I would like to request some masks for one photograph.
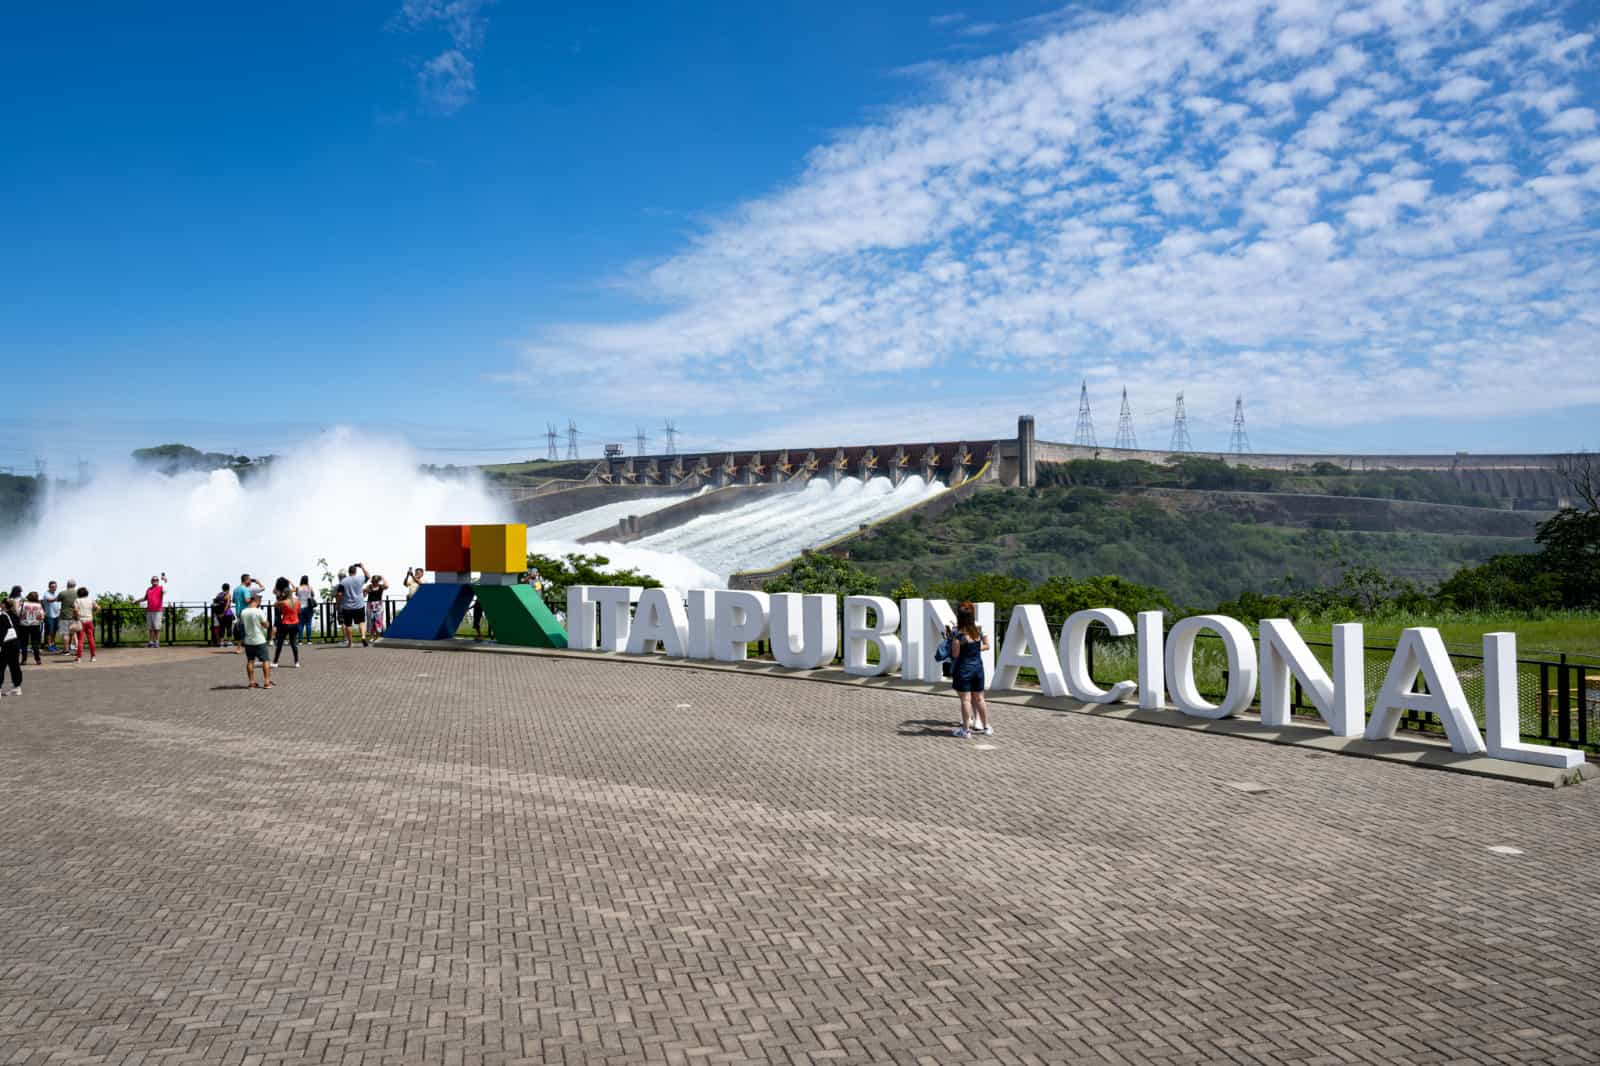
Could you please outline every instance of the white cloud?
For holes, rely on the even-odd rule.
[[[1582,225],[1600,198],[1600,147],[1581,137],[1594,90],[1582,88],[1589,52],[1536,0],[1506,0],[1475,19],[1472,1],[1306,0],[1291,6],[1246,0],[1173,0],[1120,15],[1079,15],[1013,52],[944,70],[929,99],[817,146],[794,183],[728,211],[665,260],[635,267],[624,286],[651,309],[627,321],[546,323],[527,343],[524,356],[544,389],[598,400],[664,381],[708,417],[793,410],[801,396],[829,396],[832,411],[919,398],[930,375],[958,376],[990,396],[1075,396],[1078,377],[1156,397],[1187,388],[1193,404],[1229,405],[1233,391],[1249,389],[1253,424],[1332,424],[1436,415],[1504,414],[1600,401],[1595,306],[1600,306],[1600,241]]]
[[[1595,109],[1585,108],[1570,108],[1559,113],[1545,124],[1545,129],[1559,133],[1579,133],[1593,130],[1598,123]]]
[[[440,27],[448,36],[452,45],[420,64],[417,76],[419,97],[426,109],[444,115],[454,114],[469,103],[476,89],[475,68],[469,56],[483,45],[488,25],[484,10],[492,0],[404,0],[391,25],[410,32]]]
[[[1490,82],[1468,75],[1458,75],[1441,86],[1432,94],[1434,99],[1441,102],[1465,103],[1469,102],[1489,88]]]
[[[459,49],[449,49],[423,63],[418,75],[419,93],[428,106],[444,115],[454,114],[469,103],[475,88],[474,66]]]

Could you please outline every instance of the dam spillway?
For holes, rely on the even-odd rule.
[[[680,554],[724,578],[736,572],[776,566],[816,546],[943,493],[945,484],[910,476],[896,486],[885,476],[864,481],[845,477],[835,485],[816,480],[797,491],[748,504],[722,513],[703,516],[639,540],[636,546],[659,552]]]
[[[730,508],[696,516],[623,545],[607,539],[604,534],[616,528],[619,518],[653,513],[684,501],[684,496],[652,496],[598,506],[529,527],[529,543],[582,542],[579,550],[628,558],[636,551],[680,557],[726,580],[732,573],[778,566],[810,549],[941,494],[947,486],[911,475],[895,486],[889,477],[843,478],[836,485],[821,480],[772,495],[759,496]]]

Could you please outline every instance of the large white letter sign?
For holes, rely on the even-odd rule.
[[[1133,623],[1123,611],[1107,608],[1078,611],[1070,615],[1063,626],[1059,642],[1059,655],[1068,692],[1074,698],[1084,702],[1105,704],[1123,700],[1138,687],[1133,681],[1118,681],[1108,690],[1101,690],[1090,676],[1087,651],[1089,627],[1096,623],[1104,624],[1112,637],[1124,637],[1134,634]]]
[[[944,680],[941,665],[935,658],[938,646],[943,639],[945,628],[955,626],[955,614],[949,603],[943,600],[924,599],[922,603],[922,624],[921,629],[922,653],[919,673],[915,679],[930,682],[938,682]],[[980,631],[990,638],[991,647],[981,653],[986,681],[985,688],[991,687],[994,671],[995,654],[994,647],[994,606],[992,602],[975,603],[975,621]],[[910,680],[912,667],[909,656],[902,669],[902,676]]]
[[[1521,742],[1520,715],[1517,675],[1515,635],[1507,631],[1484,634],[1483,643],[1488,753],[1494,757],[1511,761],[1573,770],[1584,762],[1584,754],[1577,750]]]
[[[696,660],[708,660],[712,658],[711,650],[714,622],[714,590],[704,589],[690,589],[686,595],[686,609],[688,625],[687,657]]]
[[[1165,707],[1165,678],[1163,648],[1164,612],[1157,610],[1139,612],[1136,617],[1138,669],[1138,684],[1139,708],[1147,710],[1159,710]]]
[[[567,615],[568,647],[574,650],[591,651],[597,650],[597,604],[589,597],[593,587],[574,585],[567,588]]]
[[[712,657],[719,661],[736,662],[746,660],[748,642],[760,641],[768,632],[769,599],[767,593],[739,590],[717,590],[714,595],[714,611]]]
[[[609,652],[621,652],[625,650],[629,634],[632,605],[638,602],[643,591],[642,587],[590,587],[588,597],[599,609],[599,650]]]
[[[643,590],[634,615],[626,647],[627,653],[632,655],[653,654],[659,641],[666,655],[680,657],[686,656],[688,641],[688,620],[679,590],[667,588],[651,588]]]
[[[943,639],[944,628],[954,626],[954,614],[948,603],[942,600],[922,599],[918,618],[905,621],[907,626],[919,630],[918,641],[920,648],[919,662],[914,664],[907,660],[903,667],[903,675],[909,679],[914,665],[916,680],[936,683],[943,679],[942,669],[935,655],[939,644]]]
[[[1288,726],[1291,721],[1292,678],[1297,680],[1335,736],[1349,737],[1362,735],[1365,715],[1364,666],[1361,624],[1336,624],[1332,630],[1334,676],[1331,680],[1291,622],[1285,619],[1260,620],[1260,702],[1262,723],[1271,726]]]
[[[1001,689],[1015,689],[1020,669],[1025,667],[1033,669],[1037,675],[1043,696],[1062,697],[1067,691],[1056,649],[1042,608],[1037,605],[1018,604],[1014,607],[991,687]]]
[[[1165,655],[1166,682],[1179,711],[1190,716],[1212,719],[1230,717],[1249,707],[1256,694],[1257,655],[1254,643],[1246,627],[1234,619],[1219,615],[1202,615],[1184,619],[1176,623],[1167,635]],[[1221,703],[1213,705],[1203,699],[1195,683],[1193,653],[1197,635],[1208,628],[1221,636],[1228,663],[1228,686]]]
[[[891,598],[873,596],[847,596],[844,602],[844,668],[846,673],[866,677],[886,675],[897,671],[901,664],[901,640],[895,635],[900,623],[900,610]],[[878,652],[877,663],[870,662],[867,653],[869,645],[876,647]],[[868,624],[869,612],[874,620]]]
[[[926,657],[924,651],[926,628],[923,622],[924,602],[923,598],[906,598],[901,603],[901,638],[903,649],[901,676],[905,681],[923,681],[922,668]]]
[[[1417,627],[1403,630],[1365,730],[1367,740],[1388,740],[1394,737],[1402,712],[1409,710],[1432,713],[1442,721],[1453,751],[1466,754],[1485,753],[1485,745],[1437,628]],[[1428,693],[1418,693],[1413,689],[1419,673],[1426,679]]]
[[[838,614],[837,597],[832,594],[813,594],[781,593],[772,596],[770,602],[770,630],[774,657],[780,665],[794,669],[815,669],[832,662],[838,652]]]

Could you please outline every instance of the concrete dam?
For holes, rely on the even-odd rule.
[[[913,513],[933,515],[989,484],[1027,487],[1036,483],[1038,464],[1084,459],[1171,462],[1173,452],[1083,446],[1036,440],[1032,416],[1021,416],[1015,438],[796,448],[628,457],[613,455],[595,465],[585,480],[560,482],[510,495],[516,520],[528,523],[530,540],[555,550],[616,551],[622,546],[664,555],[681,555],[735,585],[758,585],[806,550],[844,551],[844,544],[880,521]],[[1494,496],[1503,508],[1545,513],[1567,504],[1570,491],[1557,468],[1560,455],[1412,455],[1246,454],[1187,452],[1181,455],[1273,470],[1426,471],[1451,478],[1466,489]]]

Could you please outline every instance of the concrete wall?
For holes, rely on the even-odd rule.
[[[695,492],[693,488],[680,488],[676,486],[630,486],[601,484],[581,486],[512,500],[513,521],[532,525],[565,517],[581,511],[631,498],[638,499],[668,495],[687,495]]]
[[[1174,453],[1169,451],[1095,448],[1055,442],[1037,442],[1036,449],[1038,462],[1065,462],[1080,459],[1111,461],[1137,460],[1164,465],[1177,455],[1214,459],[1229,464],[1276,470],[1292,470],[1327,463],[1355,472],[1422,471],[1451,477],[1464,487],[1495,496],[1516,509],[1553,510],[1566,504],[1571,490],[1555,469],[1562,456],[1551,454],[1503,454],[1393,455],[1250,453],[1241,455],[1217,452]]]
[[[1490,508],[1478,508],[1424,502],[1325,495],[1238,492],[1155,488],[1129,490],[1128,494],[1148,498],[1169,507],[1185,511],[1219,511],[1245,521],[1277,526],[1333,529],[1337,523],[1354,530],[1490,536],[1525,539],[1533,536],[1539,517],[1536,513]]]
[[[1561,457],[1553,454],[1485,454],[1459,453],[1435,455],[1400,455],[1249,453],[1240,455],[1226,452],[1203,452],[1175,453],[1166,450],[1095,448],[1057,442],[1038,441],[1036,447],[1039,461],[1063,462],[1078,459],[1100,459],[1110,461],[1139,460],[1165,465],[1175,454],[1220,460],[1230,465],[1243,465],[1266,469],[1288,470],[1323,463],[1331,463],[1345,469],[1360,471],[1407,470],[1450,471],[1458,469],[1499,470],[1553,469]]]

